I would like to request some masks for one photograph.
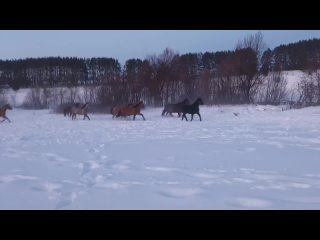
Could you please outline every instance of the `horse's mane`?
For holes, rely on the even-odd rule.
[[[188,98],[185,98],[184,100],[179,103],[180,104],[184,103],[189,102]]]
[[[81,108],[82,109],[84,109],[88,104],[89,103],[85,103]]]
[[[7,103],[7,104],[1,106],[1,108],[8,108],[8,109],[12,108],[10,104]]]
[[[141,100],[139,103],[138,101],[138,103],[133,105],[133,108],[135,108],[139,106],[142,102]]]
[[[193,103],[192,105],[196,105],[199,101],[202,102],[203,102],[201,98],[199,96]]]

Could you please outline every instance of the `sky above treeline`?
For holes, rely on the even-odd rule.
[[[143,59],[154,54],[160,54],[167,47],[173,50],[179,54],[222,51],[229,50],[233,50],[238,41],[243,39],[248,35],[257,33],[260,30],[0,30],[0,59],[5,60],[44,57],[78,57],[82,58],[101,57],[109,57],[117,59],[123,65],[127,59],[138,58]],[[306,40],[316,38],[320,38],[320,30],[261,30],[264,40],[268,47],[272,49],[282,44],[293,43],[302,40]]]

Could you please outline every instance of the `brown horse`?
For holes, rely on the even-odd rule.
[[[85,121],[86,116],[87,117],[89,121],[90,119],[88,115],[87,116],[88,108],[89,103],[86,103],[81,107],[75,105],[71,107],[72,120],[75,119],[77,114],[80,115],[84,115],[83,121],[84,119]]]
[[[112,115],[112,118],[116,117],[121,109],[127,107],[134,105],[131,103],[126,106],[116,106],[112,107],[110,111]]]
[[[74,104],[70,104],[64,107],[63,109],[63,113],[65,117],[67,116],[71,117],[72,115],[72,111],[71,113],[72,106],[79,107],[80,107],[80,103],[72,103]]]
[[[0,122],[5,122],[3,121],[8,120],[10,122],[11,122],[10,120],[6,115],[6,110],[12,110],[12,107],[8,104],[5,105],[0,108],[0,117],[5,118]]]
[[[67,106],[63,109],[63,113],[66,118],[67,114],[70,118],[71,116],[71,106]]]
[[[117,115],[116,116],[116,117],[125,116],[123,117],[134,115],[133,118],[134,121],[136,116],[136,115],[140,115],[144,118],[142,119],[145,120],[144,114],[140,113],[140,111],[143,106],[143,102],[141,101],[133,105],[132,104],[122,108],[119,110]]]

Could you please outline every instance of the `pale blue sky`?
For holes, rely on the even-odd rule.
[[[225,50],[232,50],[238,41],[243,39],[246,35],[255,33],[259,30],[0,30],[0,59],[4,60],[9,59],[18,59],[30,57],[46,57],[50,56],[73,57],[110,57],[118,59],[122,64],[127,60],[131,58],[139,58],[143,59],[149,55],[161,53],[167,46],[180,54],[191,52],[213,52]],[[262,30],[263,35],[268,47],[273,48],[281,44],[285,44],[312,38],[320,38],[320,30]]]

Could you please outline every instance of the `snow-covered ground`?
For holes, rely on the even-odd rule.
[[[138,115],[135,122],[130,119],[112,119],[110,115],[89,115],[92,121],[84,120],[80,117],[74,121],[61,115],[51,113],[46,110],[39,111],[14,109],[6,114],[13,121],[0,123],[0,209],[320,209],[320,107],[312,107],[296,110],[281,111],[281,107],[263,106],[241,106],[201,107],[202,123],[196,115],[193,122],[186,122],[176,117],[161,117],[161,108],[144,109],[145,121]]]

